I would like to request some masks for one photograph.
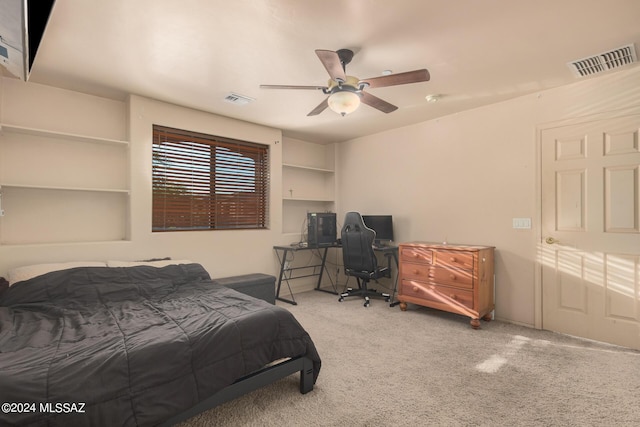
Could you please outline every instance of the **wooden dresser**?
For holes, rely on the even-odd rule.
[[[475,330],[480,327],[480,318],[489,321],[494,307],[494,248],[486,246],[473,246],[419,242],[399,244],[399,285],[398,298],[402,312],[407,309],[407,303],[411,303],[455,313],[470,317],[472,326]]]

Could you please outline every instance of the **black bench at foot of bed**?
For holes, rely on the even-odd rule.
[[[160,425],[162,427],[169,427],[184,421],[201,413],[279,380],[300,371],[300,378],[299,383],[300,393],[305,394],[313,390],[314,383],[313,374],[313,362],[309,357],[302,356],[295,358],[289,359],[276,365],[271,366],[247,376],[241,379],[210,397],[202,401],[188,410],[173,417]]]
[[[213,279],[212,282],[216,285],[224,286],[255,298],[261,299],[271,304],[275,304],[275,277],[270,275],[259,273],[252,273],[254,274],[249,274]]]

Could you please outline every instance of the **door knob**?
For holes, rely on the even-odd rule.
[[[554,244],[559,243],[559,240],[556,239],[552,237],[547,237],[545,241],[548,244]]]

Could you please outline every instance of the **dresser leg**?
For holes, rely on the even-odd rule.
[[[492,316],[491,313],[487,313],[489,314],[485,314],[482,318],[483,320],[488,322],[492,320]]]
[[[471,318],[470,324],[473,329],[479,329],[480,327],[480,323],[479,319],[475,318],[473,318],[472,320]]]
[[[400,302],[399,304],[401,311],[406,311],[407,309],[407,303],[405,302]]]

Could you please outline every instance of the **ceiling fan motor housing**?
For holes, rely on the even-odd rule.
[[[359,93],[361,89],[359,86],[360,81],[357,77],[351,76],[346,76],[346,82],[340,82],[329,79],[326,93],[331,94],[342,91],[350,91],[355,93]]]

